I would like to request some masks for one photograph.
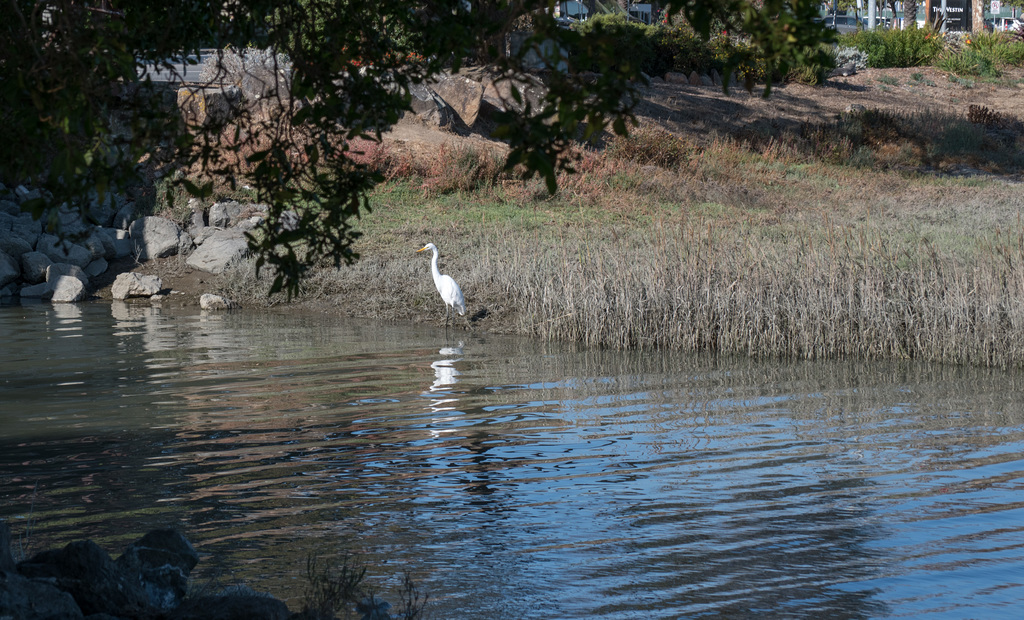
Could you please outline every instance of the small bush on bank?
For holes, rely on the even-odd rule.
[[[610,158],[631,161],[641,165],[655,165],[667,168],[673,168],[686,161],[694,149],[693,145],[677,136],[663,130],[642,125],[632,130],[627,136],[615,136],[610,142],[607,148],[607,153]]]

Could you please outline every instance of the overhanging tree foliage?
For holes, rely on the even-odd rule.
[[[595,136],[609,128],[624,134],[636,99],[635,85],[642,79],[638,66],[617,56],[614,33],[586,36],[558,27],[553,17],[554,2],[441,0],[360,2],[355,0],[201,0],[182,3],[148,0],[99,4],[69,0],[0,0],[0,141],[0,175],[6,182],[28,182],[44,190],[44,197],[25,206],[56,227],[58,206],[66,203],[88,214],[92,203],[133,183],[143,157],[170,156],[183,168],[205,175],[206,185],[184,180],[195,193],[209,192],[214,179],[230,184],[245,182],[270,209],[265,222],[249,239],[260,266],[272,267],[275,289],[296,293],[304,271],[312,262],[328,259],[339,265],[352,260],[353,219],[368,208],[367,194],[379,178],[348,155],[354,138],[378,139],[409,108],[411,87],[470,62],[484,63],[515,84],[544,81],[543,99],[529,101],[513,88],[507,112],[499,116],[497,134],[510,144],[509,164],[543,176],[552,191],[558,171],[572,164],[563,156],[575,139]],[[704,36],[720,26],[747,37],[765,59],[784,73],[792,65],[823,60],[818,44],[826,35],[813,22],[818,4],[805,0],[681,0],[670,7],[669,15],[681,13]],[[154,64],[169,71],[203,48],[248,48],[274,51],[262,63],[261,101],[242,106],[229,118],[207,117],[203,123],[184,128],[179,110],[143,69]],[[505,54],[505,34],[527,15],[534,31],[516,55]],[[546,72],[526,72],[523,57],[531,49],[548,56]],[[605,67],[597,77],[574,73],[574,65]]]

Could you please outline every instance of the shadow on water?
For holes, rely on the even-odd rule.
[[[437,617],[610,617],[791,616],[973,615],[1022,602],[1024,586],[992,574],[1024,568],[1018,500],[1024,433],[1019,374],[902,363],[788,363],[643,352],[611,352],[472,333],[447,341],[433,329],[334,321],[315,316],[241,313],[200,315],[121,305],[0,307],[0,329],[12,344],[0,363],[0,515],[23,532],[31,515],[36,550],[87,536],[114,552],[150,527],[181,527],[204,555],[200,571],[228,574],[286,598],[299,595],[306,553],[356,554],[370,562],[372,579],[386,592],[407,567],[430,593]]]

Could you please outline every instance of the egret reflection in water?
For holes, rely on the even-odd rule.
[[[435,379],[431,385],[427,394],[430,398],[429,410],[434,414],[439,414],[456,412],[459,398],[452,388],[459,381],[458,377],[462,375],[455,363],[463,361],[464,349],[463,351],[464,341],[459,341],[458,346],[447,346],[440,349],[438,353],[443,357],[432,362],[431,367],[434,371]],[[452,422],[456,417],[446,416],[432,420],[436,423]],[[432,434],[436,436],[441,430],[433,429]]]

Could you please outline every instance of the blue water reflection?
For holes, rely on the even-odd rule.
[[[180,526],[204,554],[198,579],[225,573],[285,598],[301,596],[306,554],[357,554],[371,563],[370,578],[386,597],[406,568],[430,591],[435,618],[889,617],[1014,617],[1024,601],[1024,502],[1020,501],[1024,460],[1024,410],[1019,373],[906,364],[789,364],[656,353],[615,353],[467,333],[452,341],[433,328],[385,326],[297,314],[195,314],[126,305],[0,307],[0,333],[8,346],[0,363],[0,518],[11,519],[16,535],[31,526],[38,548],[91,536],[113,552],[151,527]]]

